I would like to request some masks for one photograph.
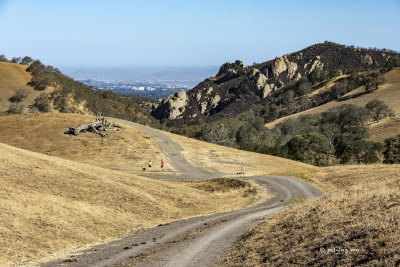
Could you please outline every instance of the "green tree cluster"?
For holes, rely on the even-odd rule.
[[[286,145],[289,158],[307,163],[318,166],[323,166],[328,165],[329,161],[329,152],[330,148],[328,139],[322,134],[312,133],[314,132],[303,135],[298,135],[291,139]]]
[[[14,95],[8,100],[11,102],[15,103],[19,103],[23,101],[29,94],[26,90],[22,89],[20,89],[16,91],[15,95]]]
[[[400,163],[400,135],[399,135],[392,137],[385,140],[385,150],[383,153],[384,157],[384,161],[383,162],[387,164],[391,164]]]
[[[394,116],[394,113],[383,101],[375,99],[366,104],[366,107],[368,111],[370,116],[373,120],[375,123],[382,119],[390,116]]]

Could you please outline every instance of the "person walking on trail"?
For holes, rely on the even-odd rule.
[[[151,171],[152,163],[150,159],[149,161],[149,166],[148,164],[149,168],[149,171]]]
[[[165,163],[163,159],[161,159],[161,168],[163,172],[164,170],[164,165]]]

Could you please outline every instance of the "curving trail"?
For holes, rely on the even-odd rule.
[[[264,202],[252,207],[234,211],[186,219],[148,229],[129,237],[106,244],[100,245],[87,250],[71,259],[60,259],[43,264],[41,266],[211,266],[219,264],[219,259],[230,245],[262,219],[277,213],[283,209],[284,203],[294,198],[310,199],[321,195],[320,191],[314,187],[302,181],[290,177],[278,176],[258,176],[256,177],[241,177],[241,179],[251,179],[267,189],[271,197]],[[223,173],[210,171],[190,165],[180,154],[181,147],[160,131],[132,122],[115,120],[144,132],[155,139],[161,148],[169,157],[174,168],[183,175],[180,179],[207,179],[223,175]]]

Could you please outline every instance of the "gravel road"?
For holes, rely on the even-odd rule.
[[[42,266],[177,266],[211,266],[218,265],[227,248],[242,235],[266,217],[274,215],[282,210],[285,203],[294,198],[310,199],[322,195],[319,190],[307,183],[290,177],[280,176],[258,176],[254,177],[240,177],[244,179],[251,179],[267,189],[270,197],[264,202],[252,207],[234,211],[186,219],[144,230],[132,236],[106,244],[99,245],[68,258],[60,259],[43,264]],[[174,168],[182,174],[181,179],[206,179],[223,175],[223,173],[208,170],[190,165],[180,154],[181,147],[160,131],[138,124],[126,121],[116,120],[144,132],[155,139],[161,148],[169,157]]]

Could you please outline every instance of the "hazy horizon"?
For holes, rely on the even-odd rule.
[[[2,30],[2,38],[0,52],[8,57],[29,56],[50,65],[61,68],[114,67],[128,68],[187,67],[199,67],[220,66],[224,63],[240,59],[247,65],[257,62],[263,62],[285,54],[297,51],[316,43],[320,43],[326,40],[343,44],[364,47],[376,47],[400,51],[400,38],[396,33],[400,24],[400,0],[372,1],[299,1],[289,0],[281,2],[253,0],[245,2],[239,1],[185,1],[175,0],[166,2],[159,0],[145,1],[80,1],[76,0],[64,1],[40,0],[36,1],[20,0],[0,0],[0,26]]]
[[[163,80],[186,81],[193,83],[198,83],[209,77],[216,75],[219,69],[217,66],[201,67],[93,67],[87,66],[85,67],[61,67],[60,70],[67,75],[75,79],[109,80],[122,81],[132,81],[136,80],[147,81],[159,81]]]

